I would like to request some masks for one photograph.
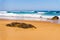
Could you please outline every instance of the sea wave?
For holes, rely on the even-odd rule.
[[[58,17],[60,17],[59,15],[60,13],[55,13],[55,12],[38,12],[34,14],[29,14],[30,13],[24,14],[24,13],[20,13],[20,14],[14,13],[14,11],[0,11],[0,15],[7,15],[7,16],[24,16],[24,17],[38,17],[39,18],[41,16],[45,18],[52,18],[53,16],[56,16],[56,14],[58,15]],[[23,12],[36,12],[36,11],[23,11]],[[22,12],[22,11],[18,11],[18,12]],[[52,15],[53,14],[55,13],[55,15]],[[17,12],[16,10],[15,12]],[[48,15],[49,14],[49,15]],[[52,15],[52,16],[51,15]]]
[[[0,14],[0,19],[4,19],[15,20],[30,20],[43,21],[51,21],[47,19],[50,18],[54,17],[54,15],[52,16],[46,15],[41,15],[46,13],[44,12],[39,12],[35,14],[17,14],[11,13],[7,13],[7,11],[3,11],[5,12],[1,11]],[[58,16],[59,18],[60,18],[60,16]],[[60,24],[60,19],[59,21]]]
[[[9,13],[36,13],[33,11],[6,11]]]

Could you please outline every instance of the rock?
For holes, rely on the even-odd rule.
[[[31,24],[21,23],[17,22],[13,22],[11,23],[6,25],[6,26],[13,27],[17,27],[26,29],[29,28],[35,28],[36,30],[36,27]]]
[[[54,16],[51,20],[58,20],[60,18],[58,16]]]
[[[26,23],[22,23],[17,27],[24,28],[28,28],[28,27]]]
[[[10,24],[6,24],[6,26],[12,27],[12,25]]]
[[[28,24],[28,27],[31,28],[35,28],[36,30],[36,27],[31,24]]]
[[[36,27],[30,24],[27,24],[23,23],[18,26],[18,27],[26,29],[29,28],[35,28],[36,30]]]

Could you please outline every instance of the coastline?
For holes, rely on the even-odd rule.
[[[13,10],[10,14],[8,11],[0,11],[0,19],[11,20],[23,20],[36,21],[46,21],[51,22],[53,20],[47,20],[50,19],[53,17],[55,16],[52,16],[43,15],[41,14],[45,14],[45,12],[39,12],[34,14],[30,14],[26,13],[28,14],[24,14],[20,13],[22,14],[17,14],[13,13]],[[60,16],[57,17],[59,17],[59,21],[58,21],[60,24]]]
[[[6,15],[6,14],[3,15],[2,13],[0,16],[0,19],[5,20],[23,20],[36,21],[44,21],[54,23],[54,20],[49,20],[53,17],[55,16],[45,16],[33,14],[28,14],[30,15],[26,14],[17,15],[19,14],[12,15],[11,13],[11,15],[9,14]],[[59,18],[58,22],[57,20],[56,23],[59,24],[60,24],[60,16],[58,16]],[[28,16],[27,17],[27,15],[28,15]]]
[[[60,24],[56,23],[49,22],[51,21],[46,19],[48,18],[52,18],[54,16],[45,16],[34,14],[12,14],[14,13],[8,14],[4,12],[3,15],[1,12],[0,17],[0,39],[3,40],[60,40]],[[33,28],[29,29],[25,29],[14,27],[8,27],[5,25],[11,23],[12,22],[20,22],[34,25],[34,26],[38,28],[36,29],[31,29]],[[59,17],[60,19],[60,16]],[[41,17],[43,18],[40,18]],[[60,20],[59,21],[60,23]]]

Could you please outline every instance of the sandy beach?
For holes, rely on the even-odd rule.
[[[5,25],[12,22],[16,22],[16,20],[0,20],[0,40],[60,40],[60,24],[50,23],[51,22],[38,21],[31,21],[21,20],[17,20],[17,22],[24,22],[25,23],[34,25],[34,26],[38,28],[36,29],[31,28],[29,29],[25,29],[14,27],[8,27]]]

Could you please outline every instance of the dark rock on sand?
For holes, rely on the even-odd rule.
[[[6,25],[6,26],[13,27],[17,27],[26,29],[29,28],[35,28],[36,30],[36,27],[31,24],[21,23],[17,22],[13,22],[11,23]]]
[[[17,25],[21,25],[19,24],[21,23],[15,22],[10,23],[13,24],[11,25],[16,27]]]
[[[35,28],[36,30],[36,27],[30,24],[22,23],[18,26],[18,27],[26,29],[27,28]]]
[[[21,23],[18,27],[26,29],[27,27],[28,29],[28,27],[26,23]]]
[[[28,24],[28,27],[31,28],[35,28],[36,30],[36,27],[31,24]]]
[[[58,20],[60,18],[57,16],[55,16],[51,19],[54,20]]]
[[[12,27],[12,25],[10,24],[6,24],[6,26]]]

